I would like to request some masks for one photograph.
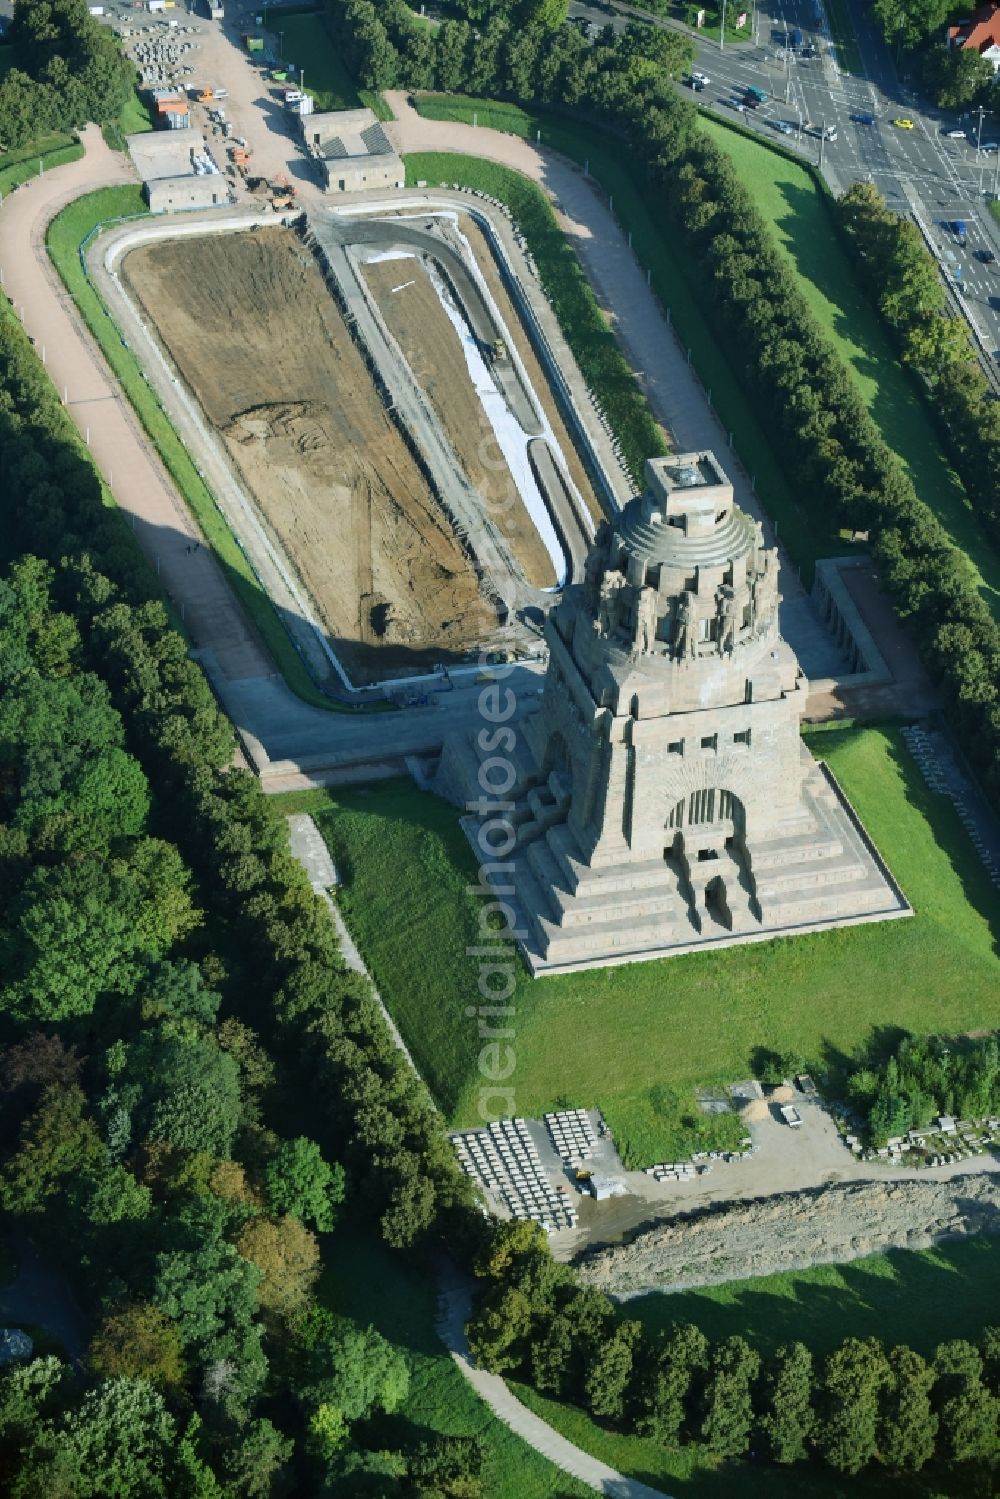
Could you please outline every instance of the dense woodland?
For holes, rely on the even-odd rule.
[[[136,83],[134,68],[122,55],[112,32],[88,14],[87,0],[18,0],[5,40],[13,50],[16,62],[0,83],[0,143],[6,150],[17,148],[49,132],[75,130],[90,121],[101,123],[117,120]]]
[[[476,34],[465,22],[444,23],[434,32],[415,27],[402,0],[331,0],[331,18],[351,67],[366,86],[455,89],[581,110],[627,138],[629,158],[646,189],[648,207],[670,233],[679,234],[701,269],[704,305],[805,510],[870,537],[869,545],[898,612],[908,622],[929,671],[939,684],[964,747],[995,804],[1000,804],[1000,630],[977,591],[963,558],[880,434],[842,361],[818,326],[729,158],[700,130],[695,109],[678,95],[670,76],[686,63],[688,43],[676,34],[632,27],[617,39],[607,30],[591,48],[574,27],[551,33],[512,25],[507,10],[495,9]],[[985,462],[971,494],[986,523],[996,514],[997,472]],[[968,422],[975,422],[975,399],[969,396]],[[991,412],[984,414],[982,430],[992,432]],[[948,378],[962,381],[958,362]]]

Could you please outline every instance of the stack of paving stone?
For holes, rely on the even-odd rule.
[[[662,1163],[645,1169],[645,1174],[650,1175],[658,1182],[662,1182],[670,1180],[683,1180],[696,1177],[698,1169],[692,1162],[682,1162],[680,1163]]]
[[[588,1115],[584,1109],[545,1114],[545,1122],[558,1155],[565,1161],[589,1160],[598,1144]]]
[[[575,1226],[578,1217],[575,1205],[566,1193],[553,1188],[544,1174],[536,1149],[523,1119],[500,1120],[484,1130],[454,1136],[453,1141],[461,1167],[482,1187],[506,1207],[514,1218],[539,1222],[548,1232]]]

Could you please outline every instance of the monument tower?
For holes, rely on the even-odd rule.
[[[513,884],[527,958],[535,971],[582,967],[904,914],[909,910],[829,775],[813,759],[798,733],[808,688],[793,651],[779,634],[778,552],[764,544],[761,526],[735,505],[732,486],[711,452],[652,459],[646,465],[647,490],[600,528],[588,556],[584,583],[569,589],[546,621],[549,662],[541,705],[517,724],[522,743],[513,817],[516,841],[506,885]],[[440,787],[462,803],[475,797],[476,752],[468,740],[446,744],[438,774]]]

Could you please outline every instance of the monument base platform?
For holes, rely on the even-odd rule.
[[[826,765],[815,762],[803,743],[804,776],[798,816],[753,845],[751,881],[737,859],[723,850],[711,873],[724,875],[727,898],[722,908],[709,902],[697,871],[685,871],[667,851],[659,860],[591,863],[567,822],[568,799],[556,773],[546,781],[523,766],[513,817],[518,843],[507,861],[513,872],[495,872],[490,881],[497,896],[515,911],[517,940],[532,974],[562,973],[647,960],[910,916],[912,910]],[[479,765],[475,745],[464,737],[446,747],[435,788],[462,806],[478,794],[475,775]],[[466,816],[461,824],[479,857],[478,819]]]

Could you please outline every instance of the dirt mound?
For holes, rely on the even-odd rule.
[[[753,1099],[740,1111],[741,1117],[747,1123],[761,1122],[769,1118],[769,1109],[767,1103],[762,1099]]]
[[[780,1086],[773,1089],[770,1094],[771,1101],[780,1104],[788,1103],[793,1101],[796,1095],[794,1089],[790,1086]]]
[[[942,1238],[1000,1231],[1000,1174],[983,1172],[963,1175],[947,1180],[911,1180],[855,1183],[712,1206],[662,1222],[637,1234],[629,1243],[586,1251],[577,1262],[582,1279],[612,1295],[626,1297],[650,1290],[681,1289],[803,1268],[822,1263],[840,1263],[892,1247],[923,1248]]]
[[[291,228],[277,227],[245,233],[194,236],[148,244],[125,257],[124,276],[227,449],[266,526],[297,573],[347,670],[359,681],[426,667],[431,661],[464,659],[491,635],[497,616],[481,592],[474,567],[377,392],[314,259]]]

